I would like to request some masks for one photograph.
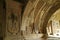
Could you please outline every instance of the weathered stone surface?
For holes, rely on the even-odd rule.
[[[18,36],[22,36],[20,34],[20,32],[21,21],[21,17],[22,5],[21,4],[15,1],[11,0],[6,0],[6,32],[5,36],[6,34],[5,40],[18,40]],[[20,38],[21,37],[19,37],[19,38]]]
[[[46,31],[47,23],[50,17],[53,14],[53,12],[55,12],[60,6],[58,6],[60,3],[53,0],[49,0],[47,1],[47,0],[34,0],[33,2],[32,0],[29,0],[29,2],[27,3],[27,5],[23,13],[23,16],[22,16],[22,23],[21,23],[21,19],[20,16],[21,16],[21,12],[22,10],[21,10],[22,5],[19,3],[11,0],[6,0],[6,7],[7,9],[6,9],[6,14],[7,16],[6,16],[7,19],[6,20],[7,21],[6,24],[10,23],[9,25],[6,26],[9,28],[10,32],[12,32],[14,35],[13,35],[9,33],[8,30],[6,30],[6,37],[5,37],[5,40],[46,40],[47,37],[47,31]],[[16,22],[16,28],[17,28],[17,30],[15,29],[15,25],[13,25],[12,29],[9,28],[10,26],[12,26],[12,24],[11,25],[12,21],[11,20],[8,20],[8,16],[11,14],[11,11],[13,11],[13,13],[18,16],[17,19],[19,20],[16,22],[16,20],[14,22]],[[21,25],[21,29],[19,29],[21,31],[21,35],[19,31],[18,35],[15,35],[16,34],[16,32]],[[41,34],[44,34],[41,36],[41,35],[39,35],[41,33]],[[12,19],[14,19],[14,15]],[[55,7],[56,9],[53,8]],[[51,2],[53,2],[52,4]],[[54,11],[52,9],[54,9]],[[49,13],[51,13],[49,14]],[[47,16],[49,16],[47,17]],[[18,26],[20,26],[18,27]],[[57,8],[56,7],[57,7]],[[52,12],[53,11],[53,12]],[[14,24],[14,23],[13,23]],[[20,24],[21,23],[21,24]],[[20,39],[21,38],[21,39]]]

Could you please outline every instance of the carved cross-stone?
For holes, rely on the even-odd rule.
[[[11,20],[7,22],[9,22],[8,25],[8,32],[9,32],[14,35],[17,34],[18,30],[19,32],[19,27],[17,26],[18,18],[16,14],[12,12],[8,18],[8,20]]]

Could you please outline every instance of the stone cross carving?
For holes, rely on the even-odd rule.
[[[9,17],[8,18],[10,21],[11,19],[11,22],[7,24],[9,24],[8,27],[9,25],[8,29],[10,33],[14,35],[17,34],[17,33],[19,29],[18,30],[19,27],[17,25],[18,19],[16,14],[11,11],[11,13]],[[11,25],[11,26],[10,27],[10,25]]]

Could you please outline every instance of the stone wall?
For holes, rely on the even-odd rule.
[[[15,1],[11,0],[6,0],[6,35],[5,40],[23,40],[24,36],[28,36],[28,38],[30,34],[42,34],[44,35],[40,37],[42,38],[46,38],[47,37],[47,33],[46,29],[47,23],[49,19],[53,12],[50,10],[53,10],[51,8],[55,7],[57,4],[60,4],[60,3],[57,3],[57,1],[55,0],[34,0],[36,1],[29,0],[29,2],[27,4],[25,9],[23,13],[22,20],[22,24],[21,21],[21,14],[22,8],[21,10],[22,5],[19,3]],[[21,37],[20,30],[22,32],[22,36]],[[51,15],[48,14],[50,13]],[[22,39],[20,38],[23,37]],[[58,8],[59,7],[60,7],[59,5]],[[20,28],[21,26],[21,30]],[[47,18],[47,16],[48,16],[48,17]],[[50,11],[51,11],[51,12],[50,12]]]
[[[6,25],[5,27],[6,22],[5,17],[5,9],[3,8],[4,2],[3,4],[4,0],[0,0],[0,37],[3,37],[1,38],[5,37],[5,31]]]

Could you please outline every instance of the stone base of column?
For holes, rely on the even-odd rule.
[[[40,39],[43,40],[47,40],[48,36],[47,34],[43,34]]]
[[[45,38],[45,39],[49,36],[47,34],[43,34],[41,38]]]

